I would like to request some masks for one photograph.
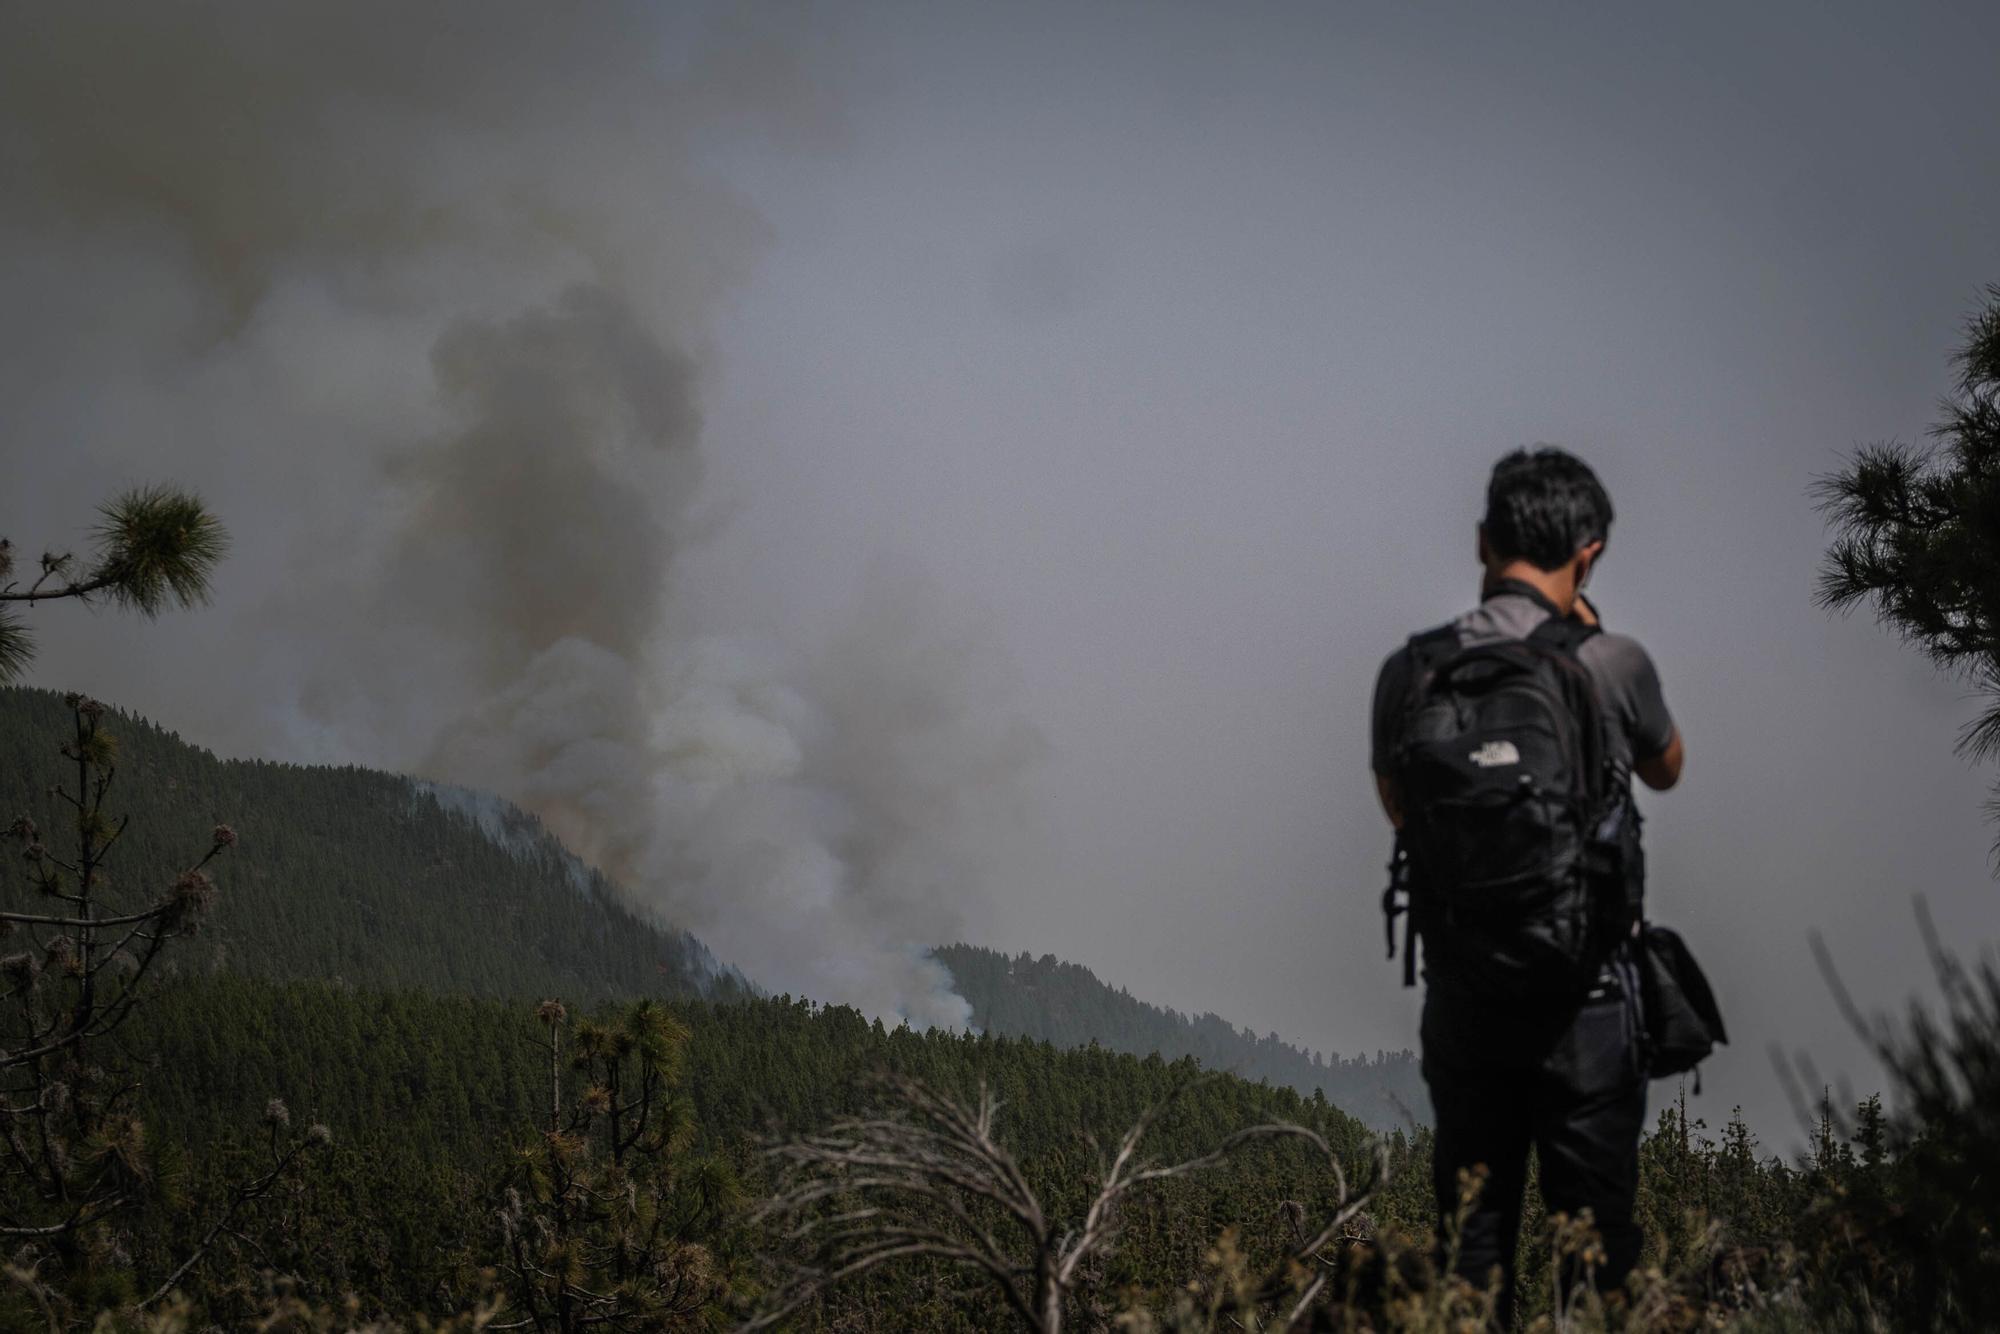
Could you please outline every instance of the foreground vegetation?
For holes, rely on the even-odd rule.
[[[523,1003],[219,976],[178,981],[134,1029],[132,1047],[149,1050],[139,1107],[155,1152],[155,1194],[106,1249],[124,1262],[92,1273],[92,1298],[113,1306],[148,1292],[226,1208],[238,1182],[267,1158],[272,1099],[329,1132],[325,1155],[239,1215],[183,1289],[199,1319],[239,1328],[270,1303],[276,1274],[309,1304],[404,1322],[462,1314],[498,1286],[500,1309],[527,1318],[498,1275],[508,1262],[510,1197],[549,1204],[552,1154],[609,1161],[609,1117],[551,1136],[549,1022]],[[769,1148],[842,1121],[897,1112],[892,1073],[972,1105],[984,1087],[1000,1102],[996,1132],[1053,1216],[1081,1216],[1098,1183],[1102,1157],[1151,1106],[1166,1108],[1141,1146],[1149,1162],[1200,1156],[1247,1127],[1281,1122],[1311,1129],[1336,1151],[1366,1209],[1325,1253],[1324,1319],[1346,1300],[1380,1328],[1422,1328],[1479,1304],[1430,1283],[1429,1135],[1391,1136],[1378,1169],[1369,1131],[1324,1101],[1227,1077],[1203,1078],[1195,1065],[1024,1041],[888,1028],[847,1009],[780,998],[717,1003],[683,1001],[638,1012],[666,1025],[670,1088],[655,1109],[672,1130],[655,1138],[667,1275],[696,1299],[654,1325],[636,1315],[610,1328],[722,1328],[750,1315],[779,1290],[799,1249],[787,1220],[759,1216],[758,1201],[779,1184]],[[1809,1156],[1790,1164],[1765,1154],[1739,1118],[1713,1131],[1673,1101],[1646,1142],[1640,1212],[1648,1233],[1645,1328],[1694,1328],[1719,1318],[1755,1327],[1954,1328],[1987,1297],[1953,1275],[1992,1264],[1977,1216],[1949,1225],[1934,1207],[1983,1148],[1935,1135],[1903,1144],[1877,1104],[1822,1119]],[[1070,1294],[1074,1328],[1232,1328],[1256,1307],[1268,1321],[1311,1277],[1285,1268],[1300,1227],[1337,1211],[1338,1183],[1310,1146],[1278,1140],[1249,1144],[1210,1168],[1137,1189],[1122,1208],[1116,1242]],[[935,1258],[886,1268],[813,1297],[786,1328],[920,1331],[1007,1328],[1011,1320],[997,1291],[979,1275]],[[564,1123],[608,1089],[601,1036],[630,1028],[635,1011],[615,1006],[565,1020],[560,1075]],[[1549,1275],[1559,1237],[1531,1200],[1522,1272]],[[525,1231],[590,1272],[613,1268],[530,1224]],[[1530,1319],[1551,1311],[1547,1280],[1524,1293]],[[27,1305],[14,1306],[9,1326],[38,1324]]]

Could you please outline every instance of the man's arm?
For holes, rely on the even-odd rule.
[[[1636,641],[1622,635],[1607,633],[1591,637],[1579,652],[1590,656],[1599,674],[1600,684],[1634,755],[1633,772],[1649,788],[1662,792],[1675,786],[1682,775],[1685,745],[1665,702],[1658,674],[1650,657]],[[1595,607],[1587,613],[1595,619]]]
[[[1634,772],[1650,789],[1664,791],[1675,787],[1681,775],[1684,758],[1684,747],[1681,735],[1676,726],[1665,750],[1652,758],[1635,763]]]
[[[1620,705],[1634,754],[1633,772],[1652,790],[1665,791],[1675,786],[1681,777],[1684,760],[1684,741],[1666,706],[1656,667],[1638,643],[1618,636],[1622,670],[1619,674],[1623,687]]]

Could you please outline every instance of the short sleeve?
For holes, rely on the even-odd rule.
[[[1377,775],[1388,775],[1397,745],[1402,713],[1409,691],[1411,667],[1410,653],[1406,644],[1389,655],[1378,672],[1371,714],[1371,768]]]
[[[1596,637],[1603,669],[1601,679],[1625,733],[1634,763],[1643,763],[1664,754],[1673,739],[1675,724],[1665,701],[1658,672],[1649,654],[1637,641],[1622,635],[1607,634]]]

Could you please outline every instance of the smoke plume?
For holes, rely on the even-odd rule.
[[[941,615],[918,577],[884,570],[831,644],[749,647],[688,613],[682,555],[708,527],[700,402],[707,318],[755,262],[761,224],[747,202],[700,167],[705,144],[752,134],[780,152],[820,152],[839,143],[838,101],[751,21],[705,22],[673,7],[481,5],[45,7],[13,11],[0,67],[0,282],[17,297],[0,316],[0,392],[11,483],[0,523],[25,537],[70,497],[80,518],[103,491],[164,476],[201,489],[231,528],[238,554],[213,613],[145,631],[158,657],[134,658],[108,621],[48,650],[39,672],[177,720],[228,750],[392,766],[499,793],[536,812],[578,852],[761,983],[924,1023],[963,1024],[967,1010],[923,948],[956,934],[955,903],[990,876],[1034,737],[1012,721],[978,635]]]

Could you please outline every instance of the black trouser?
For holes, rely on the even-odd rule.
[[[1617,1289],[1636,1262],[1642,1237],[1633,1219],[1646,1086],[1638,1049],[1636,1013],[1619,994],[1595,997],[1571,1015],[1509,1013],[1509,1008],[1440,996],[1435,990],[1425,999],[1423,1071],[1431,1092],[1435,1116],[1434,1183],[1442,1230],[1460,1207],[1459,1171],[1483,1164],[1490,1173],[1460,1233],[1456,1271],[1483,1288],[1498,1265],[1504,1281],[1498,1323],[1508,1329],[1513,1321],[1514,1265],[1530,1144],[1539,1154],[1542,1196],[1549,1212],[1574,1216],[1588,1207],[1603,1241],[1605,1259],[1594,1275],[1600,1289]]]

